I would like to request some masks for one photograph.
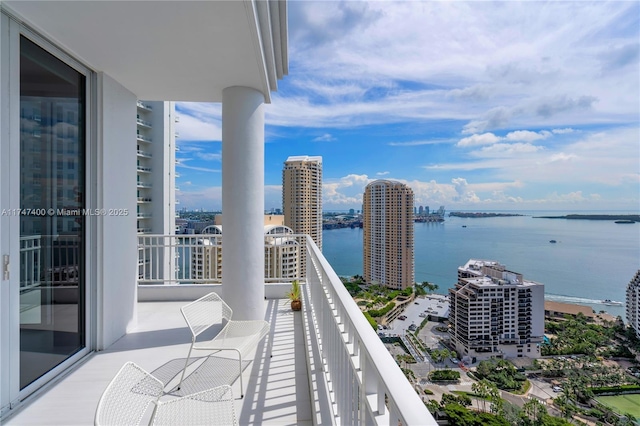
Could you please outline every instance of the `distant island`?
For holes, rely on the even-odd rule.
[[[625,223],[640,222],[640,215],[624,215],[586,214],[569,214],[571,215],[557,216],[534,216],[534,218],[559,219],[589,220],[604,220],[615,221],[618,223]]]
[[[499,217],[525,216],[521,214],[507,213],[496,213],[474,212],[449,212],[449,216],[457,217],[470,218],[476,218]]]

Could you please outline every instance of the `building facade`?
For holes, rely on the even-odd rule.
[[[291,156],[284,163],[282,184],[283,188],[283,199],[284,225],[292,229],[295,234],[308,234],[320,249],[322,249],[322,156]]]
[[[137,203],[136,210],[137,230],[138,234],[174,235],[176,227],[176,206],[175,165],[176,138],[175,123],[177,119],[174,102],[154,101],[144,101],[138,100],[136,104],[136,193]],[[175,262],[171,260],[176,256],[175,247],[168,246],[158,254],[157,263],[162,270],[158,272],[158,278],[163,278],[170,282],[175,278],[176,271]],[[139,277],[149,273],[150,265],[144,261],[150,258],[149,254],[140,253],[138,269]]]
[[[138,234],[156,234],[171,235],[175,233],[176,204],[175,185],[175,168],[176,134],[175,125],[176,119],[174,102],[152,101],[142,101],[138,100],[136,106],[136,150],[137,160],[136,164],[137,178],[136,182],[137,198],[137,209],[136,213]]]
[[[510,271],[498,262],[472,259],[458,269],[458,281],[454,288],[449,289],[450,304],[449,331],[451,341],[462,360],[481,360],[491,358],[515,358],[519,357],[538,358],[544,333],[544,284],[524,280],[522,274]]]
[[[264,220],[264,276],[266,281],[287,281],[297,278],[301,270],[301,246],[297,238],[293,236],[294,231],[284,225],[284,217],[280,215],[265,215]],[[221,238],[223,234],[222,224],[222,215],[215,215],[215,225],[210,225],[203,229],[201,238],[194,236],[195,246],[191,248],[190,276],[195,280],[208,280],[215,282],[222,279],[222,249]]]
[[[387,180],[377,180],[368,184],[363,195],[363,275],[366,282],[370,284],[377,284],[396,289],[403,289],[414,284],[414,217],[413,213],[414,195],[412,190],[406,185],[399,182]]]
[[[626,318],[629,325],[631,327],[636,331],[636,335],[640,337],[640,270],[638,270],[627,286],[626,295]]]

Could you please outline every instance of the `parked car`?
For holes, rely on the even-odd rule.
[[[403,315],[402,315],[398,317],[398,319],[403,321],[406,320],[407,317]]]
[[[559,386],[553,386],[552,388],[553,392],[561,392],[562,390],[563,389]]]

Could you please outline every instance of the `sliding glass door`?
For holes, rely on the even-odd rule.
[[[87,87],[86,76],[24,36],[20,36],[19,45],[19,107],[20,111],[19,174],[19,298],[19,358],[19,389],[22,390],[74,355],[87,347],[86,317],[85,219],[83,212],[86,191],[85,174]]]

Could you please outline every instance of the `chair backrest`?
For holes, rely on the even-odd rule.
[[[223,320],[230,321],[232,316],[232,310],[214,291],[182,307],[181,312],[193,335],[195,337],[210,327],[215,324],[221,324]]]
[[[231,388],[228,384],[214,388],[210,389],[165,402],[160,402],[153,417],[152,424],[160,426],[165,425],[173,426],[178,425],[184,426],[197,425],[222,425],[227,426],[238,425],[238,420],[235,411],[235,404]]]
[[[157,379],[133,362],[127,362],[120,370],[112,380],[102,395],[97,408],[94,421],[95,425],[136,425],[140,423],[151,402],[156,402],[163,393],[163,384]]]

